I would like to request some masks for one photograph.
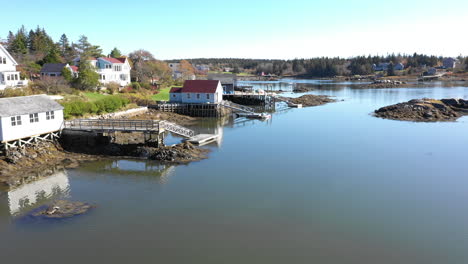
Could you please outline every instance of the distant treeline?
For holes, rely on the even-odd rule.
[[[334,58],[326,57],[306,59],[282,60],[250,59],[220,58],[214,58],[208,59],[204,58],[196,59],[187,59],[194,65],[210,65],[210,70],[217,71],[222,71],[228,68],[234,73],[245,72],[256,74],[294,75],[298,75],[314,77],[327,77],[357,75],[368,75],[374,73],[373,64],[385,63],[390,63],[394,65],[398,63],[403,63],[410,72],[424,66],[429,67],[433,67],[438,65],[443,61],[443,57],[431,56],[415,53],[411,55],[403,54],[393,54],[385,56],[361,56],[350,58],[344,58],[336,57]],[[465,58],[459,58],[463,62]]]

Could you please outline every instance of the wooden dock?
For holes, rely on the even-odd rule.
[[[221,117],[231,114],[217,104],[213,103],[200,104],[178,103],[164,102],[160,102],[157,104],[148,106],[148,108],[153,109],[164,112],[171,112],[179,114],[186,115],[194,117]]]
[[[166,131],[169,131],[187,138],[195,136],[195,132],[189,129],[167,121],[147,120],[138,120],[116,119],[105,119],[101,120],[91,119],[78,119],[70,121],[65,121],[63,130],[82,131],[90,131],[100,133],[130,132],[139,132],[160,134]]]
[[[209,134],[198,134],[186,140],[187,141],[193,144],[202,145],[208,144],[215,141],[219,138],[219,135]]]

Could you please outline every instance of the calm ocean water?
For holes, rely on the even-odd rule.
[[[5,263],[280,263],[337,263],[459,264],[468,263],[468,159],[465,151],[468,147],[468,117],[449,123],[419,123],[395,121],[374,118],[371,114],[375,109],[395,103],[423,97],[437,98],[468,97],[468,87],[439,87],[384,89],[355,89],[352,83],[303,80],[283,80],[279,82],[251,83],[256,88],[289,90],[296,83],[317,88],[310,93],[334,96],[341,101],[323,106],[299,109],[281,109],[268,121],[228,120],[202,122],[197,129],[222,134],[222,140],[207,147],[212,150],[209,159],[181,166],[164,166],[152,161],[130,160],[99,161],[59,173],[43,180],[0,195],[0,252]],[[71,219],[52,221],[36,220],[26,216],[25,212],[58,197],[97,204],[97,208],[85,215]]]

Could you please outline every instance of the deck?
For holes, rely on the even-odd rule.
[[[202,145],[204,145],[212,142],[217,140],[219,136],[220,135],[210,134],[198,134],[186,140],[187,141],[193,144]]]
[[[138,120],[116,119],[97,120],[91,119],[75,119],[77,120],[67,121],[64,124],[64,130],[81,131],[91,131],[101,133],[128,132],[136,132],[155,133],[159,134],[165,131],[169,131],[184,137],[192,137],[196,134],[194,131],[170,122],[153,120]]]

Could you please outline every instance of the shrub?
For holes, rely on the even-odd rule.
[[[106,89],[107,93],[112,94],[118,93],[119,91],[120,86],[119,84],[115,82],[111,82],[111,83],[106,84]]]
[[[141,88],[141,87],[140,83],[136,82],[132,82],[131,85],[131,87],[135,90],[140,90]]]
[[[108,96],[101,99],[91,102],[85,101],[81,99],[76,99],[71,101],[65,102],[61,102],[64,107],[64,117],[67,119],[73,117],[80,117],[86,114],[100,114],[108,112],[113,112],[118,110],[127,105],[130,101],[126,98],[119,96]]]

